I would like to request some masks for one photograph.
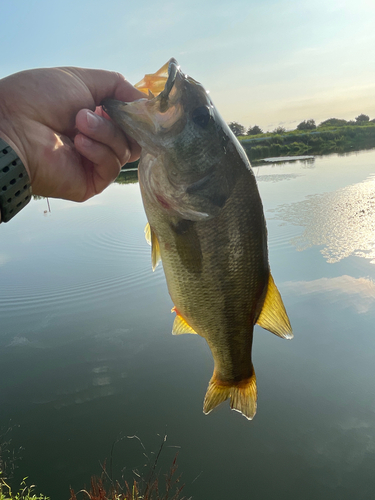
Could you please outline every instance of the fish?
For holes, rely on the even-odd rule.
[[[148,222],[145,231],[150,246],[153,271],[161,259],[175,315],[172,330],[173,335],[198,334],[206,340],[214,359],[214,370],[204,400],[203,410],[206,415],[228,398],[231,407],[251,421],[257,410],[257,382],[252,360],[253,331],[255,323],[284,339],[293,339],[292,328],[281,297],[272,277],[268,259],[267,232],[262,203],[253,171],[244,150],[216,109],[209,94],[199,82],[182,72],[176,60],[172,58],[154,74],[147,75],[135,86],[146,95],[133,103],[107,99],[102,103],[104,109],[113,121],[138,142],[142,150],[138,168],[139,181],[143,203]]]

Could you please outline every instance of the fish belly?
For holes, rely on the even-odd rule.
[[[231,195],[218,216],[205,221],[192,221],[169,215],[142,190],[144,205],[149,222],[159,241],[160,252],[169,292],[178,314],[199,334],[205,338],[213,354],[216,376],[225,383],[236,382],[250,378],[253,372],[251,354],[253,327],[262,306],[269,274],[266,233],[263,211],[257,188],[250,172],[246,172],[237,182]]]

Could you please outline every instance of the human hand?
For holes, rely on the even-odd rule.
[[[0,80],[0,137],[4,139],[20,157],[30,177],[33,194],[44,196],[62,198],[75,201],[84,201],[105,189],[118,175],[122,165],[139,157],[140,147],[112,122],[100,106],[101,101],[107,97],[125,101],[132,101],[145,96],[129,83],[121,74],[107,71],[67,67],[29,70],[14,74]]]

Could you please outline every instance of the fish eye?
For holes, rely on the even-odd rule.
[[[202,106],[197,108],[193,111],[192,118],[193,122],[202,128],[206,128],[210,120],[211,116],[208,106]]]

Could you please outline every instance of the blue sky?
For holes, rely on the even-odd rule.
[[[293,129],[301,120],[313,118],[318,122],[331,117],[351,119],[363,112],[375,119],[375,0],[198,0],[153,1],[95,0],[38,1],[3,0],[0,44],[3,49],[0,67],[0,77],[26,68],[67,65],[111,69],[121,72],[133,83],[162,66],[171,57],[176,57],[184,71],[202,83],[210,92],[214,102],[226,121],[238,121],[246,126],[257,124],[266,130],[282,125]]]

